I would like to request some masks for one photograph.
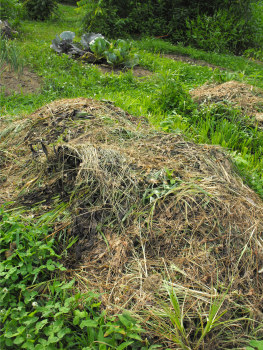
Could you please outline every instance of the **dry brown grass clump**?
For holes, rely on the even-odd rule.
[[[57,101],[40,109],[23,121],[25,128],[15,134],[20,149],[15,149],[14,132],[10,131],[3,139],[8,154],[14,154],[13,159],[2,160],[4,175],[18,178],[17,201],[31,207],[41,201],[41,210],[50,210],[60,199],[68,203],[69,220],[61,226],[67,227],[66,235],[78,236],[78,242],[65,262],[69,275],[76,277],[79,290],[90,288],[101,292],[103,305],[112,312],[117,312],[125,308],[145,316],[144,320],[154,323],[153,308],[158,308],[159,301],[168,298],[164,285],[173,286],[179,298],[185,298],[184,309],[187,315],[186,327],[188,338],[194,342],[195,325],[200,316],[205,319],[214,300],[229,288],[221,310],[226,312],[222,320],[247,317],[220,328],[221,335],[216,339],[217,349],[235,347],[248,330],[256,327],[263,314],[263,238],[263,205],[259,197],[243,183],[236,173],[231,161],[221,147],[198,145],[187,141],[181,136],[162,133],[153,130],[143,118],[135,118],[108,103],[82,99]],[[214,349],[217,331],[204,339],[205,349]],[[170,348],[178,348],[171,341]],[[165,334],[170,341],[173,335]],[[8,180],[4,190],[8,190]],[[159,336],[155,327],[154,334]]]
[[[222,84],[216,84],[209,85],[207,84],[191,91],[190,93],[193,99],[199,103],[219,103],[217,102],[226,103],[232,103],[234,107],[239,108],[246,114],[250,116],[254,116],[258,123],[262,128],[263,124],[263,91],[259,89],[247,84],[234,81],[229,81]]]

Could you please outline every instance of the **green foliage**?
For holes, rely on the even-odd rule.
[[[196,110],[188,119],[190,126],[186,132],[197,141],[203,143],[218,144],[232,151],[231,154],[239,172],[245,179],[248,184],[263,198],[263,132],[258,129],[253,123],[252,119],[243,115],[239,110],[235,109],[229,105],[219,103],[208,106],[203,106],[200,110]]]
[[[158,88],[154,94],[153,92],[150,98],[151,102],[148,108],[148,112],[153,112],[157,109],[163,113],[176,111],[177,114],[183,114],[187,115],[196,107],[180,78],[180,75],[176,73],[169,74],[167,72],[161,77]]]
[[[263,340],[251,340],[249,344],[251,346],[247,347],[246,346],[246,350],[263,350]]]
[[[106,40],[103,38],[99,38],[101,37],[97,38],[90,43],[90,47],[91,51],[95,54],[96,57],[101,58],[104,56],[105,51],[107,51],[110,47],[110,43]]]
[[[242,53],[249,45],[252,40],[250,35],[249,28],[245,19],[238,17],[227,10],[219,10],[209,17],[207,14],[197,15],[197,17],[193,19],[186,19],[186,25],[187,29],[186,31],[187,43],[203,50],[224,53],[229,53],[231,52],[237,54]]]
[[[160,308],[154,312],[155,320],[152,325],[154,330],[161,334],[165,338],[175,343],[180,349],[187,350],[196,350],[205,348],[205,339],[213,329],[226,327],[230,324],[234,324],[239,320],[228,320],[223,318],[227,311],[222,308],[227,295],[227,290],[226,292],[216,296],[213,300],[211,298],[209,310],[205,312],[200,309],[194,310],[197,314],[194,321],[191,308],[185,308],[187,300],[187,295],[179,298],[174,288],[168,286],[169,299],[169,303],[160,303]],[[192,332],[190,336],[186,324],[190,329],[189,324],[191,324]]]
[[[252,59],[253,60],[258,60],[263,62],[263,47],[262,49],[258,48],[251,48],[246,50],[245,50],[243,54],[244,56]]]
[[[23,5],[26,11],[27,16],[31,19],[36,20],[40,20],[42,21],[50,18],[52,15],[56,13],[58,6],[58,4],[57,0],[24,0]]]
[[[100,34],[90,33],[86,33],[82,35],[80,43],[73,43],[75,32],[65,31],[59,35],[61,36],[56,35],[56,38],[52,40],[52,44],[50,47],[60,54],[66,53],[71,57],[79,58],[83,61],[87,60],[93,63],[96,62],[106,61],[113,66],[122,66],[130,68],[139,63],[139,56],[135,53],[133,51],[131,42],[125,41],[120,39],[115,42],[110,43]]]
[[[107,63],[113,66],[124,66],[130,68],[138,64],[139,62],[139,55],[133,52],[132,43],[124,40],[119,39],[115,42],[110,43],[103,37],[97,37],[89,43],[89,48],[95,56],[97,60],[106,59]]]
[[[10,42],[0,37],[0,75],[6,68],[6,64],[9,64],[9,67],[18,73],[21,73],[23,70],[24,61],[22,57],[19,49],[14,42]]]
[[[262,51],[263,49],[263,1],[261,0],[260,1],[256,1],[252,2],[251,6],[252,18],[251,25],[253,29],[253,41],[255,44],[257,48],[261,48]]]
[[[21,213],[10,213],[0,208],[1,223],[0,228],[1,263],[0,270],[1,283],[0,306],[0,319],[2,330],[0,337],[0,349],[45,349],[49,350],[56,349],[99,349],[106,350],[112,348],[121,350],[129,347],[133,349],[149,349],[147,342],[143,341],[140,335],[143,331],[136,321],[126,313],[115,317],[107,317],[105,313],[100,311],[100,303],[97,295],[92,293],[82,294],[73,294],[74,279],[67,283],[62,274],[65,269],[59,261],[60,256],[56,254],[54,240],[46,238],[49,232],[49,227],[44,223],[54,219],[54,213],[47,214],[35,224],[22,217]]]
[[[11,25],[14,26],[18,26],[20,22],[22,15],[22,4],[17,0],[1,0],[0,3],[0,19],[3,20],[8,20]]]
[[[132,49],[132,45],[131,42],[126,41],[119,39],[114,43],[113,44],[112,43],[104,53],[108,63],[114,66],[118,66],[122,65],[126,67],[130,68],[138,64],[139,62],[139,58],[138,54],[134,53]]]
[[[253,23],[253,18],[250,4],[252,0],[244,0],[241,2],[236,2],[228,1],[220,2],[216,0],[212,1],[202,1],[158,0],[137,1],[133,0],[125,1],[121,0],[117,1],[113,0],[81,0],[78,2],[79,10],[83,16],[83,30],[98,31],[110,37],[116,38],[120,36],[135,35],[168,37],[174,41],[180,41],[186,43],[190,42],[198,47],[213,50],[214,46],[222,52],[229,52],[240,53],[249,45],[253,45],[254,41],[252,34],[256,31],[256,27]],[[188,30],[187,38],[185,35],[186,30]],[[220,41],[216,42],[219,37]]]

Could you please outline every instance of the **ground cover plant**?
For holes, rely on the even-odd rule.
[[[71,342],[88,347],[88,339],[80,335],[82,319],[74,321],[76,304],[71,286],[62,281],[74,278],[74,287],[87,302],[84,309],[79,309],[84,319],[98,317],[91,327],[97,337],[101,336],[99,325],[111,339],[113,348],[150,347],[145,340],[140,346],[138,337],[145,338],[136,322],[109,318],[127,308],[141,319],[151,343],[161,343],[163,348],[211,348],[256,347],[262,338],[261,295],[262,200],[242,182],[246,181],[262,197],[262,131],[260,121],[255,119],[254,113],[261,113],[260,92],[251,91],[250,104],[257,105],[257,110],[244,109],[235,104],[236,100],[196,101],[192,93],[206,83],[224,89],[226,82],[236,81],[235,91],[246,91],[247,84],[262,87],[262,65],[242,57],[215,54],[151,39],[133,42],[140,55],[140,64],[150,73],[137,79],[133,71],[103,74],[96,65],[73,60],[64,54],[60,56],[50,50],[50,44],[56,34],[65,31],[76,31],[77,16],[72,7],[59,5],[62,20],[56,19],[41,23],[27,21],[23,22],[23,35],[17,43],[29,68],[34,70],[43,79],[41,91],[36,94],[1,95],[0,157],[1,171],[0,203],[15,200],[15,205],[24,206],[25,216],[34,215],[34,221],[55,206],[60,214],[55,216],[49,232],[44,230],[51,214],[45,214],[36,226],[28,224],[36,242],[53,232],[49,242],[56,255],[49,257],[52,261],[43,263],[43,280],[38,280],[48,288],[36,297],[40,297],[50,294],[52,307],[66,307],[64,315],[56,315],[58,320],[55,337],[59,338],[67,328],[77,330],[77,339],[65,333],[60,340],[62,348]],[[17,316],[21,334],[7,333],[12,341],[30,344],[25,331],[31,328],[36,347],[40,337],[49,342],[48,324],[54,315],[47,315],[48,323],[38,332],[37,320],[28,320],[41,315],[28,310],[30,302],[25,306],[25,319]],[[5,241],[1,257],[9,267],[19,259],[12,239]],[[96,303],[91,290],[102,292],[99,297],[100,309],[94,309],[95,316],[90,316],[91,303]],[[64,248],[57,250],[56,241],[64,242]],[[188,55],[185,61],[170,55]],[[12,321],[9,313],[5,321],[11,328]],[[6,215],[5,220],[12,221],[15,214]],[[56,277],[57,295],[53,287],[55,271]],[[30,251],[20,250],[29,259]],[[129,337],[127,326],[136,338]],[[160,131],[153,130],[146,119]],[[48,269],[52,264],[57,268],[53,271]],[[104,308],[108,316],[100,315]],[[114,106],[121,106],[127,113]]]
[[[129,347],[143,349],[149,348],[139,335],[143,330],[129,314],[123,314],[116,317],[107,317],[104,312],[100,310],[100,303],[98,295],[90,292],[86,294],[76,293],[72,295],[72,288],[75,280],[65,281],[65,268],[60,261],[62,257],[55,252],[59,249],[47,223],[53,221],[59,212],[48,213],[36,223],[32,223],[28,218],[23,218],[23,214],[8,212],[1,207],[0,241],[1,245],[1,297],[0,301],[1,313],[0,317],[1,327],[0,341],[1,349],[58,349],[62,348],[87,349],[107,349],[112,348],[121,350]],[[64,253],[74,243],[68,241],[68,246],[64,247]]]

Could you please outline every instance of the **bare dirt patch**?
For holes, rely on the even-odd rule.
[[[125,68],[113,67],[108,65],[102,64],[100,65],[96,65],[102,73],[113,73],[118,75],[119,74],[122,72],[124,72],[124,73],[130,70],[130,69]],[[150,71],[139,66],[135,66],[134,68],[133,66],[132,72],[135,77],[142,77],[151,76],[153,73]]]
[[[0,92],[4,92],[5,95],[8,96],[14,93],[18,93],[29,94],[37,93],[40,89],[41,85],[41,78],[27,68],[24,68],[22,73],[20,74],[13,71],[6,65],[1,72],[0,77]]]
[[[235,81],[230,81],[225,83],[217,85],[205,85],[190,92],[193,99],[199,103],[216,103],[221,102],[223,103],[228,102],[232,103],[234,107],[240,108],[245,114],[255,117],[258,122],[263,125],[263,91],[250,85],[242,83]]]
[[[0,145],[5,151],[0,154],[2,176],[16,178],[13,199],[17,205],[23,205],[43,212],[52,209],[60,200],[67,204],[67,218],[54,230],[53,237],[61,231],[67,237],[79,237],[64,264],[68,267],[67,276],[76,278],[78,289],[86,291],[87,286],[102,293],[102,305],[113,313],[119,312],[124,308],[147,315],[145,319],[153,317],[146,311],[155,306],[160,307],[158,300],[167,298],[166,286],[172,286],[180,298],[188,297],[184,302],[188,315],[187,333],[195,329],[197,311],[206,320],[211,303],[229,287],[221,312],[225,311],[224,320],[229,320],[238,304],[237,316],[242,315],[249,310],[249,317],[262,320],[263,264],[262,236],[263,232],[263,203],[253,191],[244,185],[236,173],[231,161],[220,146],[199,145],[187,141],[180,135],[165,134],[152,129],[143,118],[136,118],[116,107],[112,103],[81,98],[60,100],[45,106],[26,118],[12,122],[7,120],[0,130],[3,134]],[[220,329],[220,335],[217,339],[217,348],[233,348],[244,334],[248,322],[239,320],[233,325]],[[215,349],[214,337],[205,338],[205,349]],[[170,341],[169,348],[177,348]],[[228,337],[230,329],[232,337]]]
[[[226,68],[214,65],[202,60],[194,59],[188,56],[181,55],[177,54],[164,54],[163,57],[169,58],[176,61],[181,61],[190,64],[194,65],[205,66],[210,67],[214,69],[218,68],[221,70],[227,70]]]

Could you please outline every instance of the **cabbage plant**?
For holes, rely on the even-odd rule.
[[[51,48],[60,54],[65,53],[71,56],[85,60],[89,62],[100,63],[104,62],[114,66],[123,66],[131,68],[139,63],[139,56],[132,51],[131,43],[124,40],[119,39],[114,44],[105,39],[103,35],[98,33],[87,33],[83,34],[79,43],[74,43],[75,33],[68,31],[64,31],[52,41]]]

